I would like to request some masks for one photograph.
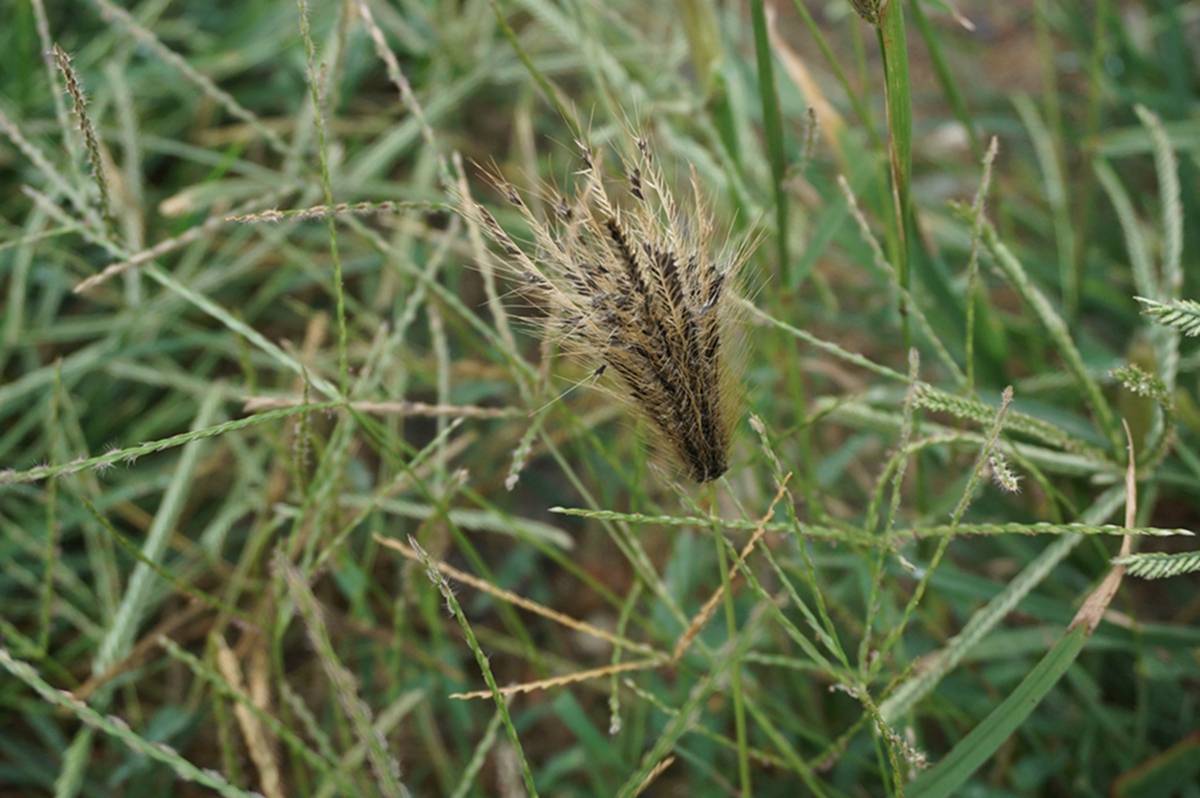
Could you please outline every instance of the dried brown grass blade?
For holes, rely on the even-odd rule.
[[[608,642],[613,645],[646,654],[655,662],[661,662],[667,659],[666,655],[651,646],[624,638],[569,616],[512,592],[501,588],[441,561],[430,560],[438,571],[447,577],[571,629]],[[376,535],[375,539],[381,545],[398,551],[406,558],[419,563],[424,562],[411,547],[395,539]],[[484,691],[478,694],[482,697],[490,697],[490,691]]]
[[[513,417],[523,415],[523,411],[514,408],[467,405],[432,404],[422,402],[402,400],[404,401],[356,401],[348,403],[351,408],[360,412],[383,415],[392,415],[426,417],[455,417],[488,419]],[[254,412],[298,406],[303,403],[303,398],[256,396],[246,398],[243,409],[247,412]]]
[[[629,672],[650,669],[663,664],[665,660],[661,656],[646,659],[614,664],[534,681],[509,685],[499,688],[500,695],[506,696],[538,691]],[[450,698],[460,700],[484,699],[493,697],[490,688],[471,692],[450,694]]]
[[[658,763],[638,786],[634,792],[634,796],[639,796],[664,772],[675,762],[675,756],[668,756]]]
[[[263,793],[270,798],[284,798],[281,776],[272,743],[272,738],[254,713],[241,702],[233,702],[233,709],[251,758],[259,773]],[[217,649],[216,664],[222,676],[237,693],[247,694],[247,689],[237,656],[222,637],[214,636]]]

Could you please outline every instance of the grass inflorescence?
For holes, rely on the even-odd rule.
[[[499,191],[530,228],[533,246],[527,253],[483,205],[464,198],[464,210],[497,245],[522,294],[543,307],[542,333],[571,355],[593,364],[597,374],[611,369],[621,386],[617,389],[649,421],[661,442],[697,483],[715,480],[727,471],[731,431],[736,418],[737,382],[730,369],[732,294],[746,251],[715,242],[714,222],[702,196],[697,176],[692,173],[690,202],[678,204],[647,139],[637,135],[623,164],[625,203],[610,197],[600,155],[587,143],[579,140],[579,188],[573,193],[547,192],[552,218],[540,219],[515,187],[498,174],[492,176]]]

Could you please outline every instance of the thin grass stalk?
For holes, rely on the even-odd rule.
[[[483,283],[489,311],[496,329],[506,346],[516,352],[517,346],[510,324],[507,311],[500,297],[496,286],[495,265],[485,243],[478,224],[473,219],[467,218],[468,236]],[[471,195],[461,155],[456,151],[452,156],[452,160],[457,188],[460,195],[470,201]]]
[[[284,188],[247,201],[232,209],[232,216],[217,212],[178,235],[165,239],[150,247],[118,256],[122,259],[110,263],[97,273],[76,283],[71,291],[76,294],[83,294],[114,277],[148,263],[198,240],[227,223],[245,220],[246,216],[238,216],[269,202],[280,199],[294,189]]]
[[[1107,92],[1107,82],[1105,74],[1105,58],[1108,47],[1108,27],[1110,7],[1110,0],[1096,0],[1091,12],[1093,20],[1090,39],[1091,48],[1088,54],[1086,70],[1087,86],[1086,105],[1079,137],[1083,141],[1093,141],[1100,131]],[[1076,258],[1075,271],[1082,286],[1085,278],[1088,249],[1087,242],[1092,240],[1092,219],[1095,208],[1095,183],[1084,169],[1078,177],[1082,185],[1077,192],[1078,199],[1072,221],[1072,227],[1076,240],[1073,250]]]
[[[912,345],[908,308],[909,304],[905,297],[911,290],[911,271],[908,246],[909,226],[912,222],[911,199],[911,173],[912,117],[907,45],[902,0],[888,0],[882,8],[877,30],[883,60],[885,84],[885,101],[889,134],[888,149],[891,172],[894,209],[895,243],[892,260],[896,265],[898,279],[902,289],[899,306],[904,346],[908,350]]]
[[[1088,371],[1065,323],[1042,292],[1033,284],[1021,263],[1000,239],[993,225],[985,219],[982,225],[982,240],[1000,270],[1034,312],[1063,357],[1066,367],[1074,377],[1095,417],[1095,421],[1101,432],[1107,436],[1113,452],[1121,451],[1122,447],[1112,411],[1095,380]]]
[[[731,663],[744,657],[754,640],[753,634],[765,616],[764,605],[760,604],[755,609],[734,638],[728,641],[713,657],[713,667],[693,684],[687,699],[640,760],[637,768],[628,778],[617,793],[618,798],[629,798],[650,773],[674,748],[682,735],[696,726],[702,704],[718,686],[719,680],[723,679]]]
[[[390,734],[413,709],[429,698],[426,691],[422,688],[403,692],[388,706],[380,712],[373,728],[375,734],[385,737]],[[339,774],[354,773],[361,772],[363,762],[369,755],[368,741],[360,740],[341,757],[338,763]],[[315,798],[331,798],[337,794],[338,776],[333,776],[323,781],[315,792]]]
[[[45,563],[39,599],[38,626],[39,631],[37,650],[42,657],[49,653],[53,619],[54,597],[54,581],[59,561],[60,523],[58,516],[58,479],[51,478],[46,483],[46,516]],[[51,395],[46,434],[52,439],[59,435],[60,407],[65,394],[62,379],[61,358],[54,365],[54,388]]]
[[[521,608],[590,637],[610,643],[616,650],[627,649],[640,652],[652,658],[667,659],[666,655],[652,646],[633,641],[572,617],[495,585],[444,563],[423,555],[417,550],[394,539],[376,536],[376,540],[380,545],[400,552],[404,557],[436,570],[443,576],[486,593],[502,601]]]
[[[281,680],[278,685],[280,694],[289,711],[299,722],[304,731],[316,746],[316,753],[327,762],[337,762],[338,758],[327,733],[321,727],[317,719],[302,697],[290,686],[286,680]],[[303,742],[298,733],[294,733],[302,744]],[[344,789],[350,785],[343,785]]]
[[[749,798],[753,795],[748,750],[747,733],[742,679],[740,662],[733,662],[730,667],[730,683],[733,702],[739,781],[742,798]],[[718,569],[720,573],[727,633],[729,640],[737,636],[737,617],[724,543],[724,537],[719,526],[710,527],[716,549]],[[716,504],[715,484],[707,489],[707,503],[711,509],[715,510]]]
[[[882,717],[867,687],[863,685],[856,685],[845,688],[862,704],[867,716],[875,728],[877,745],[882,745],[892,780],[892,789],[898,798],[903,798],[908,777],[901,763],[901,756],[913,770],[921,770],[928,766],[928,759],[925,753],[914,747],[898,733]]]
[[[1159,194],[1162,234],[1162,258],[1158,284],[1160,297],[1169,300],[1179,299],[1185,277],[1181,266],[1182,260],[1184,215],[1182,205],[1178,163],[1169,138],[1158,116],[1141,105],[1137,105],[1134,110],[1151,137]],[[1179,369],[1179,334],[1173,331],[1164,331],[1157,342],[1159,370],[1168,392],[1174,392]]]
[[[781,609],[781,597],[771,595],[762,584],[749,566],[733,548],[732,544],[726,538],[725,545],[743,577],[762,605],[782,627],[784,631],[811,660],[815,669],[834,682],[848,677],[841,667],[830,660]],[[786,580],[786,575],[779,578],[787,585],[785,595],[800,608],[808,626],[819,640],[825,631],[818,625],[811,611]],[[776,560],[772,566],[777,575],[782,574],[782,570]],[[763,547],[764,556],[770,553],[770,548]],[[822,640],[823,646],[830,647]]]
[[[970,504],[982,479],[982,472],[1003,430],[1003,420],[1012,400],[1012,390],[1010,386],[1005,391],[984,445],[979,452],[958,502],[951,514],[949,528],[951,532],[941,539],[910,598],[899,623],[893,628],[880,646],[879,655],[871,672],[877,672],[886,655],[902,636],[934,573],[946,551]]]
[[[308,82],[317,136],[317,145],[320,168],[320,180],[325,206],[335,206],[330,173],[327,137],[316,52],[311,33],[307,0],[297,0],[301,35],[305,48]],[[333,215],[327,215],[326,220],[333,271],[333,290],[336,308],[338,371],[338,386],[344,395],[349,387],[349,372],[347,348],[347,329],[343,272],[339,249],[336,225]]]
[[[181,283],[177,279],[154,264],[148,262],[145,266],[145,274],[218,320],[296,374],[302,374],[303,366],[274,343],[213,301]],[[49,198],[37,191],[26,186],[24,192],[35,200],[49,215],[119,258],[128,259],[133,255],[111,239],[81,225],[56,206]],[[341,395],[335,387],[323,378],[313,374],[311,378],[314,387],[329,398],[340,399]],[[0,471],[0,484],[4,481]]]
[[[154,569],[149,563],[161,564],[166,552],[170,537],[192,484],[192,478],[198,465],[200,450],[204,437],[197,434],[204,431],[218,409],[219,401],[217,394],[213,391],[205,397],[193,421],[191,437],[187,442],[142,546],[142,553],[149,562],[139,562],[129,580],[121,603],[98,648],[93,665],[93,674],[104,673],[128,652],[137,629],[151,604]]]
[[[838,175],[838,184],[852,216],[858,226],[860,234],[870,250],[876,267],[890,282],[901,302],[905,303],[916,320],[921,333],[932,347],[938,358],[958,383],[966,383],[966,377],[928,320],[922,309],[913,300],[907,289],[900,285],[897,271],[886,257],[879,243],[871,232],[870,227],[845,176]]]
[[[756,725],[767,737],[780,753],[785,765],[797,773],[811,794],[817,798],[823,798],[828,794],[809,765],[801,757],[794,746],[787,737],[771,720],[765,709],[758,705],[757,701],[748,696],[746,702],[746,706]],[[750,749],[753,754],[756,749]]]
[[[96,506],[83,495],[78,498],[99,526],[139,563],[139,567],[147,568],[167,584],[196,601],[212,608],[227,613],[252,628],[256,625],[253,619],[240,610],[225,604],[215,597],[190,585],[175,575],[172,571],[153,559],[126,536],[122,535]]]
[[[502,717],[498,710],[493,715],[462,771],[460,778],[456,787],[450,798],[466,798],[470,794],[475,781],[483,767],[489,754],[495,745],[498,732],[502,724]]]
[[[185,445],[197,440],[218,437],[228,433],[311,411],[330,410],[340,407],[340,403],[324,402],[278,409],[156,440],[90,457],[83,457],[64,464],[41,466],[21,471],[6,470],[0,472],[0,485],[25,483],[92,470],[102,470],[117,464],[126,463],[131,464],[143,456]]]
[[[620,733],[622,726],[620,707],[619,681],[616,672],[610,677],[609,698],[608,705],[610,721],[608,731],[611,737]],[[641,582],[635,581],[620,609],[617,624],[616,634],[624,637],[632,613],[641,596],[643,588]],[[614,646],[610,665],[614,667],[620,665],[623,648],[619,646]]]
[[[1074,268],[1076,261],[1073,253],[1074,239],[1070,225],[1069,200],[1061,153],[1057,144],[1058,140],[1042,118],[1033,100],[1026,94],[1016,94],[1013,99],[1013,103],[1030,137],[1042,177],[1045,197],[1051,212],[1055,237],[1055,247],[1059,270],[1059,284],[1065,316],[1069,319],[1075,318],[1078,310],[1080,288]]]
[[[397,89],[403,103],[416,119],[427,146],[436,159],[439,179],[445,187],[451,185],[452,177],[445,157],[438,145],[437,139],[420,102],[403,72],[395,55],[387,43],[384,34],[375,21],[367,0],[357,0],[357,8],[374,46],[377,56],[383,61],[389,79]]]
[[[793,0],[793,5],[798,15],[820,50],[824,59],[849,102],[872,145],[883,147],[880,139],[867,103],[848,78],[842,64],[842,60],[836,56],[822,30],[810,12],[807,0]]]
[[[374,728],[374,718],[366,702],[359,696],[355,678],[337,656],[321,613],[321,609],[304,576],[284,556],[282,550],[277,550],[272,562],[273,568],[302,619],[306,632],[338,700],[349,719],[359,740],[365,744],[370,765],[381,791],[387,796],[400,796],[408,798],[410,792],[401,780],[400,766],[395,757],[389,752],[385,737]]]
[[[507,20],[497,0],[488,0],[502,32],[528,73],[534,80],[540,91],[571,130],[573,136],[579,138],[584,134],[584,130],[570,104],[560,91],[535,64],[522,45],[518,37]]]
[[[1081,262],[1074,255],[1075,237],[1071,225],[1071,186],[1063,177],[1068,160],[1059,85],[1057,76],[1056,53],[1046,0],[1035,0],[1033,17],[1035,38],[1042,75],[1042,102],[1045,112],[1048,134],[1042,142],[1035,140],[1035,145],[1047,185],[1047,199],[1051,201],[1056,248],[1059,264],[1061,291],[1065,315],[1072,320],[1077,319],[1082,288],[1081,274],[1075,267]],[[1036,124],[1030,130],[1036,137],[1042,134],[1035,129],[1041,124],[1041,116],[1030,102],[1030,117]]]
[[[899,509],[904,477],[908,461],[908,451],[914,425],[916,390],[912,386],[906,394],[902,412],[902,418],[897,449],[897,465],[891,483],[891,497],[883,531],[886,536],[892,532]],[[858,652],[858,667],[861,674],[866,674],[868,665],[872,630],[882,602],[882,591],[886,550],[881,547],[877,549],[870,566],[870,588],[867,598],[867,610]],[[909,355],[909,375],[915,384],[919,374],[919,354],[914,348]],[[881,479],[887,476],[886,466]],[[873,525],[867,527],[867,531],[873,531]],[[874,520],[869,512],[868,521]]]
[[[529,795],[534,798],[538,795],[530,766],[509,713],[507,700],[502,694],[493,674],[488,658],[480,646],[475,634],[452,589],[427,553],[414,538],[409,536],[409,545],[425,567],[427,576],[444,598],[447,608],[456,620],[473,654],[494,701],[510,742],[518,757],[524,782]]]
[[[81,191],[70,183],[66,179],[51,163],[43,152],[28,139],[17,123],[0,108],[0,131],[29,162],[45,177],[55,192],[67,198],[83,218],[83,222],[72,220],[70,226],[74,228],[90,227],[94,230],[104,230],[104,223]]]
[[[980,301],[979,292],[980,277],[979,262],[980,243],[982,234],[981,227],[985,212],[986,199],[991,180],[993,166],[998,150],[998,139],[993,135],[982,159],[982,177],[972,205],[974,216],[971,228],[971,246],[967,269],[968,273],[966,300],[965,348],[966,370],[966,389],[968,394],[973,394],[975,390],[975,369],[976,303]],[[914,5],[920,4],[914,1]]]
[[[52,86],[57,84],[55,58],[53,51],[55,46],[50,30],[44,0],[30,0],[34,14],[35,26],[38,36],[42,59],[46,71],[47,85]],[[81,179],[77,165],[78,149],[77,142],[70,132],[71,126],[66,105],[60,91],[51,91],[55,111],[55,115],[64,146],[68,153],[68,163],[74,178]]]
[[[751,0],[750,7],[754,36],[759,92],[769,159],[771,165],[777,240],[777,255],[783,284],[790,287],[792,271],[789,256],[788,200],[784,184],[787,166],[784,148],[784,133],[766,19],[764,0]]]
[[[789,596],[805,615],[807,620],[818,637],[830,652],[846,670],[850,670],[849,661],[838,637],[836,628],[828,612],[825,597],[817,577],[816,568],[804,535],[804,528],[796,513],[794,501],[786,486],[792,472],[784,474],[781,462],[774,451],[765,424],[753,415],[750,422],[759,437],[761,446],[772,465],[774,478],[779,490],[787,497],[784,506],[788,518],[789,532],[800,554],[803,565],[803,576],[814,598],[819,622],[814,617],[777,561],[769,546],[763,549],[764,556],[780,578]]]
[[[635,683],[631,678],[625,678],[622,682],[623,687],[653,708],[671,719],[679,715],[679,710],[665,703],[659,696]],[[737,743],[727,736],[714,731],[703,725],[698,725],[691,732],[703,737],[730,751],[736,752]],[[750,747],[750,754],[753,760],[761,765],[786,769],[793,766],[791,762],[755,747]],[[752,652],[747,654],[747,661],[752,657]],[[819,794],[819,784],[813,792]],[[801,768],[805,767],[801,762]]]

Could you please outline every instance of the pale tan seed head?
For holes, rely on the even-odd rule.
[[[577,142],[580,167],[576,188],[564,195],[552,187],[546,190],[548,219],[536,216],[517,189],[496,172],[490,176],[502,195],[523,217],[533,236],[527,247],[516,242],[483,205],[464,198],[461,210],[495,242],[522,295],[547,311],[539,323],[542,334],[555,340],[566,352],[615,377],[614,393],[627,398],[654,429],[659,442],[696,482],[708,482],[727,471],[731,429],[737,410],[737,381],[729,369],[732,285],[747,254],[743,248],[716,245],[713,222],[693,171],[689,203],[677,203],[646,138],[635,136],[622,160],[622,191],[610,194],[598,154],[586,142]]]

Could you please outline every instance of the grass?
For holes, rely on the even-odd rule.
[[[593,0],[251,0],[215,13],[209,3],[92,0],[69,12],[59,4],[19,0],[0,31],[0,795],[1193,795],[1200,721],[1200,73],[1187,54],[1200,3],[1096,4],[1093,16],[1061,0],[983,7],[930,1],[613,4]],[[570,287],[571,259],[555,262],[558,306],[524,291],[508,240],[537,271],[561,229],[540,223],[580,184],[578,140],[595,152],[613,203],[662,252],[758,242],[723,308],[721,347],[741,381],[717,447],[687,421],[717,385],[689,373],[671,415],[623,402],[602,328],[590,329],[582,363],[565,336],[542,335],[584,295]],[[710,321],[692,286],[633,249],[615,261],[652,277],[645,307],[663,315],[636,362],[653,388],[686,371],[688,328]],[[659,195],[635,218],[635,194],[656,192],[648,154],[627,149],[636,128],[684,212]],[[661,458],[654,430],[700,435],[712,465],[687,467],[694,440]],[[629,306],[612,298],[635,283],[607,273],[613,285],[587,297],[613,314]],[[710,236],[691,208],[690,171],[715,220]],[[605,273],[603,239],[575,249]]]

